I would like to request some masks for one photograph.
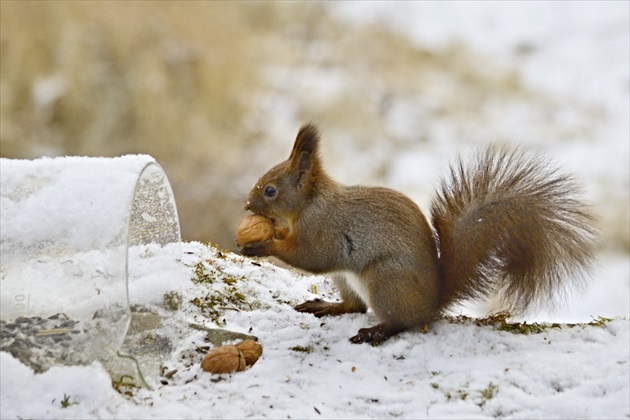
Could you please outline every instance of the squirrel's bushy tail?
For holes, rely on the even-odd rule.
[[[495,293],[507,310],[513,313],[523,313],[540,302],[545,302],[562,290],[563,283],[567,280],[574,285],[579,284],[594,261],[593,249],[596,236],[595,219],[588,208],[579,198],[580,192],[570,176],[562,174],[543,158],[505,147],[488,147],[465,166],[461,159],[451,166],[449,176],[443,181],[431,206],[432,224],[438,235],[441,272],[443,284],[442,308],[462,299],[485,297]]]

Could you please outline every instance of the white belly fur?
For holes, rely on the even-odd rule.
[[[347,271],[335,273],[344,277],[347,285],[351,289],[355,292],[365,304],[369,307],[371,303],[369,298],[370,296],[366,287],[357,274]]]

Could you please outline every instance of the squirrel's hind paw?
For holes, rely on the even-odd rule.
[[[350,338],[350,341],[354,344],[369,343],[373,346],[377,346],[396,334],[406,329],[405,328],[385,322],[384,322],[373,327],[360,329],[356,335]]]

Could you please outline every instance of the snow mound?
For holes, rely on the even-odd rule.
[[[629,320],[597,318],[586,324],[545,324],[513,325],[488,322],[484,324],[468,319],[450,318],[434,323],[428,332],[408,331],[391,339],[379,347],[351,344],[347,339],[359,329],[377,322],[372,313],[320,318],[294,311],[292,305],[316,297],[336,299],[332,284],[326,277],[302,275],[263,261],[249,259],[197,243],[184,243],[180,272],[160,269],[159,253],[145,257],[145,265],[130,280],[131,305],[140,305],[161,317],[161,324],[151,334],[167,336],[173,352],[161,362],[162,377],[153,378],[154,390],[122,386],[125,381],[115,381],[115,388],[102,365],[54,367],[39,375],[6,353],[1,353],[1,418],[10,418],[383,418],[491,418],[627,418],[629,414]],[[211,346],[202,327],[214,328],[218,325],[232,331],[256,335],[264,350],[261,360],[245,371],[228,375],[211,375],[200,370],[200,361]],[[164,304],[166,283],[182,292],[181,306],[176,310]],[[161,284],[159,293],[148,290],[152,284]]]

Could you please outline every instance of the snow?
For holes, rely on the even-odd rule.
[[[0,352],[0,418],[374,418],[391,417],[414,418],[630,418],[629,287],[628,254],[602,254],[587,289],[569,295],[558,310],[534,314],[527,322],[548,322],[541,334],[518,334],[451,318],[435,322],[427,333],[408,331],[377,347],[350,344],[348,340],[358,329],[378,322],[371,313],[319,319],[293,310],[292,305],[317,297],[337,299],[332,283],[326,277],[302,275],[262,261],[251,260],[197,243],[181,243],[163,248],[155,245],[138,246],[130,251],[128,285],[130,305],[140,305],[159,315],[161,323],[151,333],[170,339],[171,351],[153,362],[176,374],[166,379],[144,364],[142,370],[152,388],[114,388],[106,367],[97,360],[87,366],[56,366],[38,374],[6,352]],[[547,147],[584,179],[599,179],[627,196],[629,115],[628,2],[439,2],[369,3],[345,2],[330,7],[350,22],[379,21],[436,50],[456,40],[519,67],[528,84],[570,102],[602,108],[605,121],[594,129],[592,141],[562,142]],[[226,277],[247,300],[243,306],[223,308],[219,323],[225,329],[256,335],[263,348],[262,358],[246,371],[227,375],[207,375],[199,366],[206,347],[205,333],[189,324],[217,327],[191,300],[214,292],[229,293]],[[431,134],[443,148],[432,151],[441,159],[428,159],[426,150],[412,149],[394,158],[387,181],[390,187],[418,192],[416,168],[422,166],[427,174],[443,173],[445,159],[452,158],[454,133],[434,129]],[[16,217],[20,225],[1,227],[28,231],[34,222],[46,224],[45,208],[60,197],[43,198]],[[38,106],[49,106],[66,86],[52,75],[38,84],[32,94]],[[413,104],[396,104],[401,109],[391,114],[391,131],[403,137],[415,129],[404,123],[414,119]],[[497,105],[504,132],[538,132],[523,121],[518,109],[506,110]],[[340,86],[337,77],[313,74],[321,98]],[[568,111],[553,116],[561,126],[579,125],[581,114]],[[181,308],[175,311],[164,308],[164,294],[174,291],[182,295]],[[216,278],[212,284],[195,281],[199,267]],[[454,312],[483,314],[486,306],[471,304]],[[116,187],[116,182],[103,180],[105,189]],[[599,316],[613,319],[598,325]],[[102,202],[102,208],[110,208],[113,202]],[[279,105],[281,112],[295,107]],[[3,184],[7,177],[3,160]],[[60,226],[50,226],[56,235]],[[100,239],[94,235],[79,240]],[[141,214],[146,221],[154,216]]]
[[[145,165],[155,161],[148,155],[138,155],[111,159],[99,158],[68,157],[55,159],[45,158],[30,161],[2,159],[0,163],[3,191],[2,207],[3,217],[13,222],[3,227],[3,236],[16,240],[22,239],[33,242],[43,242],[65,237],[68,246],[78,250],[104,249],[113,238],[105,235],[110,229],[128,216],[128,207],[131,202],[137,177]],[[57,223],[47,223],[52,214],[57,219]],[[83,235],[86,230],[97,231],[95,235]]]
[[[539,334],[516,334],[467,321],[458,322],[442,320],[433,324],[428,333],[408,331],[377,347],[351,344],[347,339],[359,329],[377,322],[372,313],[319,319],[293,310],[292,305],[313,297],[336,298],[331,281],[324,277],[303,275],[260,261],[255,261],[197,243],[183,243],[183,257],[176,271],[171,253],[162,254],[156,246],[149,246],[129,284],[131,303],[141,302],[162,316],[162,325],[153,332],[170,336],[174,352],[161,362],[165,369],[178,371],[162,384],[159,377],[147,375],[153,390],[132,388],[133,397],[117,394],[105,369],[98,361],[86,367],[54,367],[39,375],[5,352],[0,353],[2,375],[1,418],[234,418],[257,417],[282,418],[373,418],[387,417],[418,418],[486,418],[491,417],[532,418],[619,418],[629,416],[629,369],[628,350],[629,320],[615,319],[602,326],[586,325],[551,327]],[[204,354],[195,348],[206,345],[203,332],[187,326],[192,323],[216,327],[190,300],[210,291],[227,291],[223,278],[236,279],[237,290],[247,296],[249,305],[223,312],[220,322],[226,329],[256,335],[263,348],[262,358],[246,371],[227,375],[212,375],[202,371],[199,364]],[[174,289],[183,293],[183,308],[172,313],[159,306],[163,292]],[[214,284],[192,282],[199,264],[216,278]],[[608,261],[607,266],[621,266],[623,261]],[[64,408],[60,403],[66,396],[71,404]],[[612,271],[597,273],[603,277]],[[615,315],[604,311],[603,316]]]

